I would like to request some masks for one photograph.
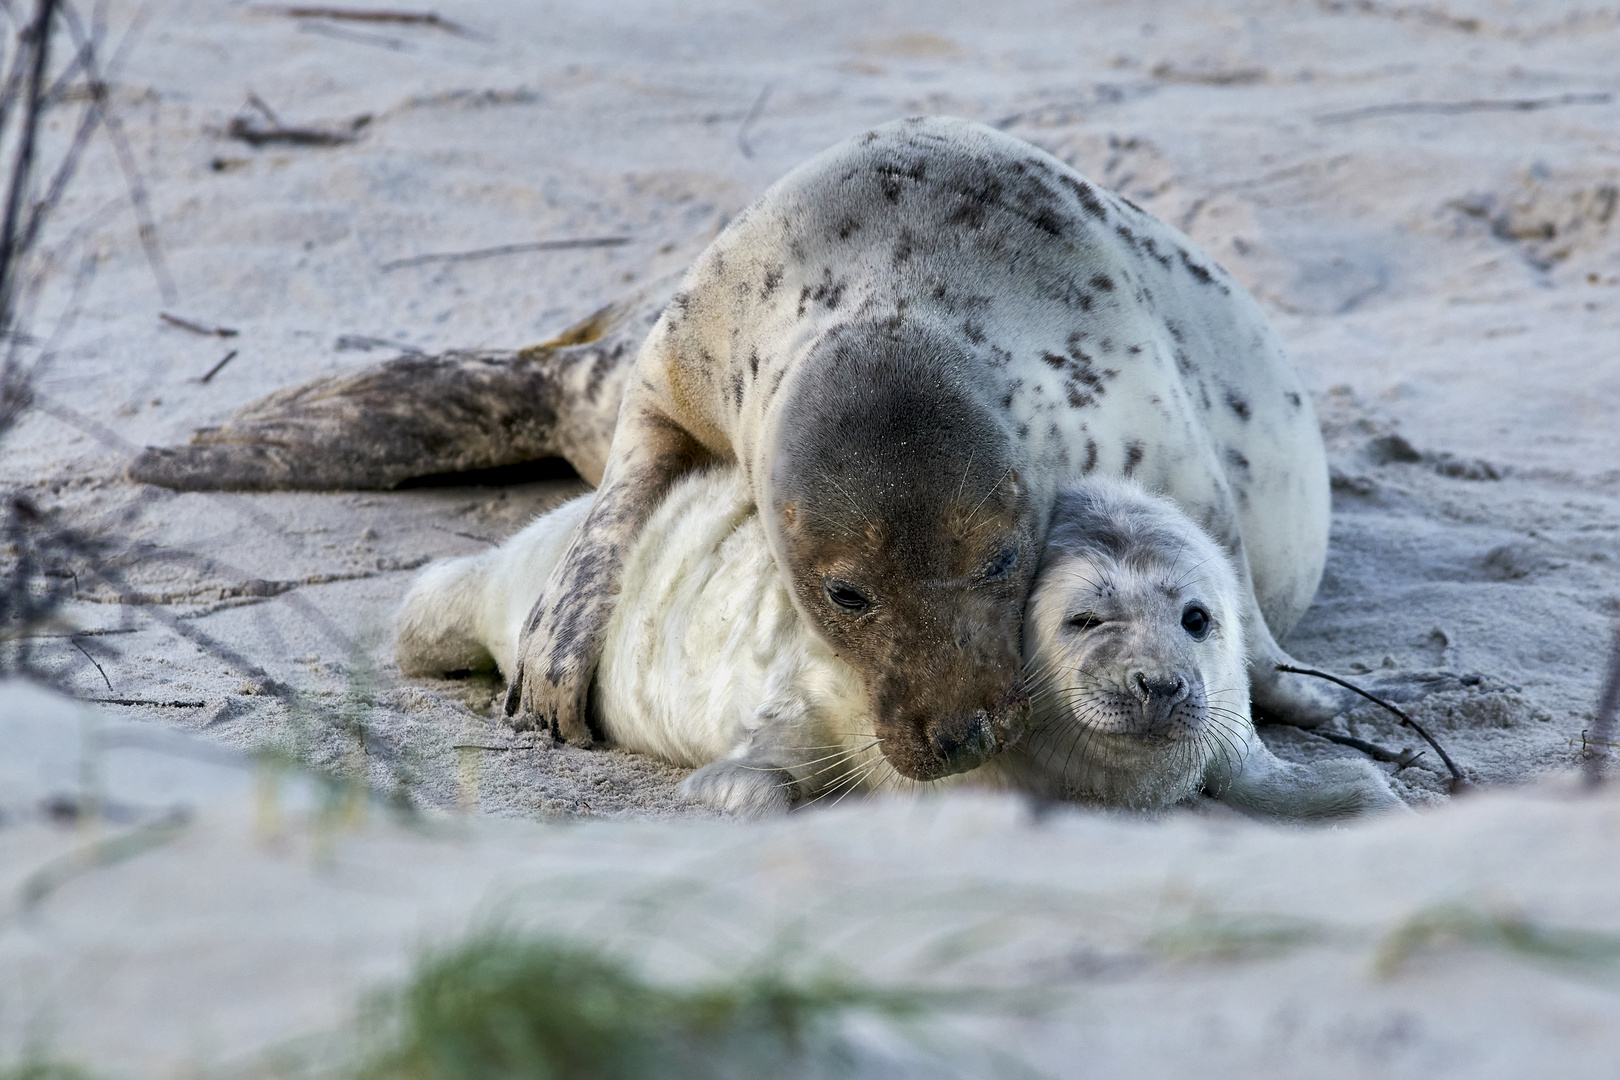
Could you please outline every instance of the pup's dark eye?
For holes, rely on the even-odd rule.
[[[1212,627],[1212,621],[1207,610],[1196,604],[1190,604],[1182,613],[1181,624],[1184,629],[1194,640],[1201,641],[1207,637]]]
[[[865,611],[870,605],[870,599],[856,588],[845,582],[829,579],[824,582],[824,592],[828,600],[838,608],[848,613],[857,613]]]
[[[1064,622],[1064,628],[1070,632],[1077,633],[1088,631],[1100,625],[1102,621],[1095,613],[1084,612],[1069,616]]]
[[[1018,563],[1019,553],[1018,548],[1010,546],[997,553],[987,565],[984,572],[984,577],[988,580],[995,580],[1005,577]]]

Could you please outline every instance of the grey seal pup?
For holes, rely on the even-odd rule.
[[[1060,488],[1025,619],[1023,643],[1032,699],[1031,728],[1022,740],[975,770],[923,785],[904,777],[885,759],[861,679],[800,617],[769,553],[763,524],[740,469],[726,467],[693,473],[677,482],[630,548],[591,698],[592,721],[611,743],[695,769],[682,788],[694,800],[750,817],[781,812],[796,804],[885,789],[905,794],[953,783],[998,787],[1095,806],[1155,810],[1204,795],[1254,815],[1296,819],[1340,817],[1402,805],[1377,767],[1360,760],[1328,760],[1308,766],[1281,762],[1259,741],[1249,714],[1239,583],[1226,554],[1173,504],[1127,481],[1093,477]],[[591,500],[582,497],[553,510],[494,550],[434,564],[420,573],[399,610],[395,656],[406,674],[430,675],[495,666],[510,672],[522,627],[540,585],[586,520]]]

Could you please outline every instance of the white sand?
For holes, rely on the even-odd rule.
[[[495,683],[403,682],[389,664],[387,623],[414,566],[503,536],[572,488],[557,484],[320,495],[173,495],[121,480],[130,447],[176,441],[276,387],[389,355],[335,347],[343,334],[389,339],[425,349],[533,343],[643,278],[680,266],[753,194],[807,155],[870,124],[923,110],[1000,122],[1186,230],[1263,299],[1317,398],[1337,479],[1333,548],[1318,602],[1286,644],[1301,659],[1335,670],[1442,667],[1483,672],[1517,690],[1436,698],[1417,709],[1476,780],[1516,783],[1575,764],[1620,599],[1620,456],[1612,440],[1620,399],[1620,84],[1620,14],[1572,3],[1045,4],[804,5],[469,2],[440,10],[477,33],[291,19],[201,0],[155,4],[114,93],[147,185],[176,298],[164,300],[138,246],[119,171],[100,142],[57,218],[58,233],[88,225],[98,273],[35,413],[6,444],[0,475],[73,523],[142,544],[124,572],[154,605],[124,606],[89,582],[67,613],[91,638],[112,689],[65,639],[46,653],[81,696],[204,703],[197,707],[111,707],[130,719],[195,730],[235,748],[287,741],[332,765],[360,761],[357,741],[332,727],[346,697],[368,700],[370,772],[378,784],[407,783],[420,803],[514,815],[691,815],[673,795],[680,772],[630,755],[515,744],[487,714]],[[330,149],[251,148],[222,134],[251,90],[292,123],[342,124],[372,114],[357,143]],[[382,270],[388,260],[529,240],[628,235],[629,245]],[[293,715],[242,672],[174,636],[160,611],[214,636],[320,707]],[[1426,859],[1455,839],[1440,818],[1354,831],[1332,842]],[[1410,103],[1499,102],[1595,94],[1557,106],[1334,117],[1346,110]],[[1164,865],[1186,830],[1103,823]],[[1416,802],[1443,798],[1432,753],[1396,782]],[[1351,717],[1348,730],[1397,749],[1415,742],[1372,711]],[[159,310],[241,330],[227,342],[161,325]],[[1267,732],[1284,755],[1342,752],[1304,734]],[[1397,431],[1425,460],[1387,461],[1378,441]],[[1411,901],[1449,894],[1438,869]],[[240,354],[205,386],[196,380],[233,347]],[[1496,824],[1536,802],[1493,801]],[[767,85],[766,101],[739,146],[739,128]],[[1465,880],[1485,890],[1507,860]],[[830,829],[806,818],[771,836]],[[132,7],[113,4],[114,29],[127,26]],[[61,278],[40,316],[47,329]]]

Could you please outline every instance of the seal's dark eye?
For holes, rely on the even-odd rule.
[[[1207,611],[1202,607],[1196,604],[1190,604],[1184,609],[1181,620],[1181,624],[1184,629],[1194,640],[1201,641],[1207,637],[1212,627],[1212,621]]]
[[[996,554],[987,565],[984,571],[984,577],[988,580],[997,580],[1006,576],[1018,564],[1019,552],[1016,546],[1009,546]]]
[[[870,605],[870,599],[857,589],[845,582],[829,579],[824,582],[824,592],[829,601],[842,611],[853,614],[865,611]]]
[[[1071,615],[1064,620],[1064,628],[1072,633],[1079,633],[1093,629],[1101,624],[1102,620],[1095,613],[1083,612]]]

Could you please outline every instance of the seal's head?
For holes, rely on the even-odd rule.
[[[772,545],[801,613],[864,681],[883,754],[900,774],[924,781],[973,768],[1019,737],[1028,707],[1021,665],[1021,617],[1037,560],[1041,519],[1019,467],[1008,423],[961,381],[954,342],[920,329],[854,325],[828,336],[788,389],[765,504]]]
[[[1239,768],[1251,726],[1238,580],[1226,553],[1176,505],[1124,481],[1098,479],[1073,484],[1059,492],[1025,625],[1035,716],[1021,753],[1060,797],[1146,809],[1168,805],[1199,792],[1212,762],[1225,755]]]

